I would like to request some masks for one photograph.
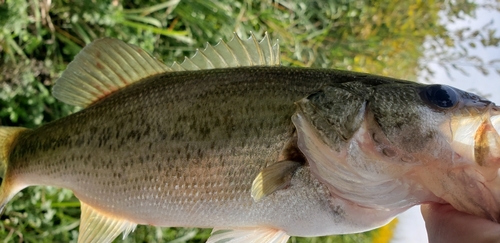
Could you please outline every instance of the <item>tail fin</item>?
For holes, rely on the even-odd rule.
[[[8,159],[13,146],[14,142],[18,136],[22,131],[27,130],[26,128],[18,127],[4,127],[0,126],[0,177],[3,179],[0,188],[0,215],[4,208],[7,203],[18,191],[18,189],[12,187],[12,186],[6,179],[7,170],[8,166]]]

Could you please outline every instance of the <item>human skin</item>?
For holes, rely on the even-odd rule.
[[[466,242],[487,243],[500,242],[500,224],[491,221],[483,218],[478,217],[458,211],[448,204],[429,203],[421,206],[421,211],[426,224],[426,228],[428,233],[429,243],[451,243]]]

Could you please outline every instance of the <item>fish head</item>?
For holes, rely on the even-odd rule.
[[[364,208],[399,212],[414,205],[432,201],[451,204],[458,210],[490,219],[496,221],[500,221],[500,179],[498,175],[500,166],[500,107],[477,95],[444,85],[427,85],[409,82],[392,81],[390,82],[354,82],[324,87],[320,90],[297,102],[297,111],[292,119],[297,129],[298,139],[298,146],[305,156],[313,174],[330,189],[331,193]]]
[[[447,118],[437,125],[439,134],[446,141],[445,148],[450,151],[442,160],[433,163],[440,162],[439,166],[434,166],[430,162],[416,170],[423,185],[430,189],[433,193],[444,201],[451,204],[458,210],[486,218],[496,222],[500,222],[500,179],[499,175],[500,163],[500,107],[494,103],[477,95],[447,86],[441,85],[432,85],[423,89],[421,96],[431,109],[442,112]],[[450,100],[449,108],[439,100]]]

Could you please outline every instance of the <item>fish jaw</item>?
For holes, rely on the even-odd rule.
[[[463,109],[452,116],[450,122],[442,125],[441,130],[449,143],[452,152],[450,160],[446,163],[442,161],[434,161],[440,166],[433,166],[431,162],[419,169],[417,173],[421,176],[421,181],[437,196],[461,211],[489,219],[496,222],[500,222],[500,128],[500,107],[490,104],[481,110],[474,107]]]

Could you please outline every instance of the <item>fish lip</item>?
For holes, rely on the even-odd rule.
[[[490,118],[491,123],[493,127],[499,135],[500,137],[500,107],[496,106],[491,110],[495,111],[498,111],[498,114],[494,115]]]

